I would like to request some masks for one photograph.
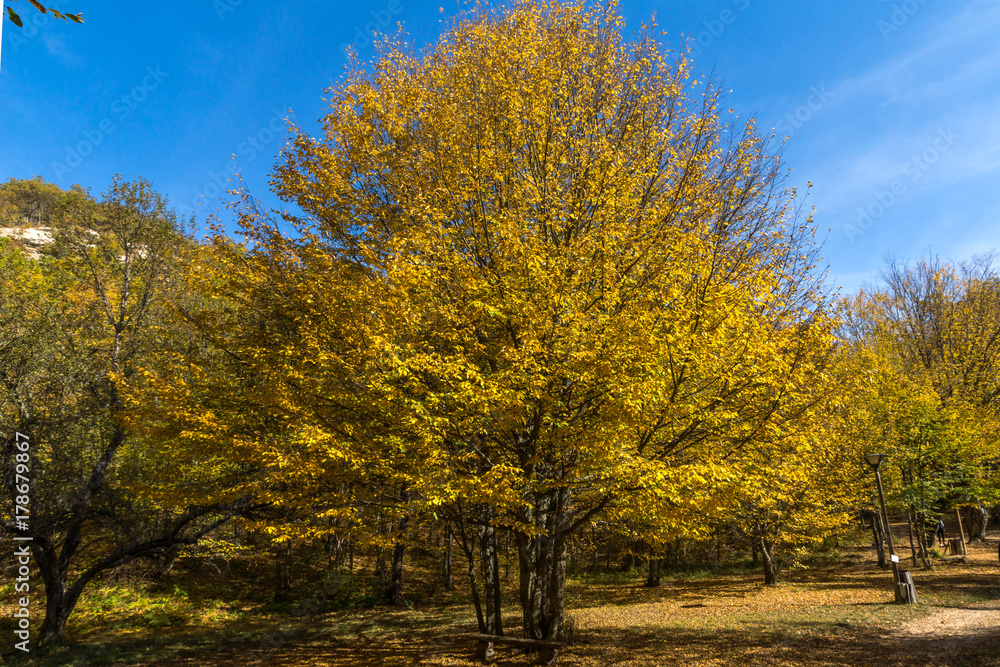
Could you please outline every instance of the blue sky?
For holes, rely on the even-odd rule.
[[[784,157],[792,185],[813,184],[809,195],[833,280],[849,292],[877,274],[886,255],[908,260],[930,252],[956,261],[1000,246],[1000,0],[848,0],[817,2],[794,0],[624,0],[622,10],[631,29],[655,13],[668,44],[679,44],[683,34],[695,40],[696,65],[722,76],[731,90],[727,103],[743,115],[756,114],[760,128],[786,138]],[[0,73],[0,179],[41,176],[66,188],[77,182],[99,196],[115,173],[146,177],[182,211],[196,211],[199,219],[222,206],[220,194],[230,171],[239,171],[253,193],[272,206],[282,205],[267,192],[268,173],[286,139],[284,120],[288,116],[313,134],[324,111],[324,91],[344,76],[344,46],[353,41],[363,60],[375,55],[365,36],[366,28],[402,22],[416,44],[432,42],[442,29],[442,18],[460,10],[454,0],[360,0],[351,3],[323,0],[277,3],[254,0],[203,0],[168,3],[110,3],[91,0],[49,0],[48,5],[85,15],[85,25],[68,24],[40,15],[24,0],[10,3],[26,21],[24,30],[5,23]]]

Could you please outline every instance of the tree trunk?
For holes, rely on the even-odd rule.
[[[636,565],[637,560],[634,553],[633,549],[635,545],[634,543],[628,543],[626,546],[626,551],[620,569],[623,572],[631,571]]]
[[[780,562],[775,553],[775,546],[771,541],[766,538],[761,538],[760,542],[762,555],[764,563],[764,573],[765,585],[776,585],[778,574],[780,570]]]
[[[485,607],[485,614],[484,618],[486,634],[503,636],[501,612],[501,589],[499,575],[499,566],[497,550],[496,529],[490,525],[485,525],[480,530],[480,561],[483,572]],[[488,513],[487,522],[492,517]]]
[[[524,637],[552,641],[559,641],[563,638],[565,601],[566,556],[568,535],[559,529],[568,518],[559,514],[568,504],[569,490],[564,488],[551,493],[540,502],[537,523],[541,533],[533,537],[518,533],[518,551],[520,571],[520,594]],[[532,515],[529,520],[536,519]]]
[[[46,600],[46,614],[39,635],[39,643],[44,644],[59,638],[62,634],[75,605],[76,600],[69,597],[67,593],[66,584],[68,572],[57,569],[54,551],[49,558],[45,558],[37,545],[32,545],[38,567],[42,576]]]
[[[56,595],[50,595],[50,590],[46,588],[46,615],[39,634],[39,643],[44,644],[60,638],[64,631],[67,622],[74,609],[79,597],[79,593],[75,594],[71,591],[67,591],[60,586],[61,590],[55,591]]]
[[[454,587],[452,561],[453,561],[453,546],[454,536],[452,527],[449,524],[445,540],[446,547],[444,559],[444,570],[445,586],[448,591],[453,591]]]
[[[274,600],[280,602],[283,598],[284,589],[282,579],[282,553],[280,545],[275,549],[275,576],[274,583],[275,585]]]
[[[402,538],[394,544],[390,582],[387,591],[386,597],[388,604],[395,606],[403,606],[402,586],[403,568],[403,561],[405,549],[405,544]],[[407,517],[402,517],[399,521],[399,527],[400,535],[403,535],[407,529],[408,521]]]
[[[509,582],[509,575],[511,556],[511,547],[512,539],[510,530],[507,530],[505,537],[505,551],[504,574],[504,582]]]
[[[384,580],[386,568],[387,570],[383,553],[384,549],[381,545],[375,547],[375,553],[373,573],[377,583],[381,587]]]
[[[988,508],[982,505],[978,505],[970,508],[970,513],[973,519],[970,523],[970,541],[987,542],[986,534],[990,513]]]
[[[648,574],[645,586],[648,587],[658,587],[660,584],[663,561],[663,558],[653,557],[648,558]]]
[[[291,591],[292,561],[292,540],[287,540],[285,547],[285,553],[283,579],[283,586],[286,591]]]
[[[926,515],[922,511],[918,516],[920,529],[916,531],[920,558],[922,562],[922,566],[924,570],[930,570],[933,566],[930,556],[930,547],[928,543],[928,536]]]
[[[471,595],[477,619],[477,626],[480,633],[486,634],[486,623],[483,611],[482,602],[479,592],[475,564],[476,537],[473,531],[468,530],[463,520],[459,517],[458,528],[459,545],[467,559],[467,572]],[[492,646],[482,643],[477,650],[477,657],[484,659],[492,658]]]
[[[285,595],[290,589],[291,565],[291,540],[287,540],[276,547],[275,560],[276,565],[275,578],[275,591],[274,600],[281,601],[285,599]]]
[[[909,536],[911,548],[912,562],[913,567],[916,568],[918,560],[916,544],[914,534],[915,515],[913,509],[915,509],[911,506],[907,516]]]
[[[594,547],[592,567],[591,566],[591,571],[596,573],[599,568],[599,542],[597,538],[597,534],[596,527],[592,527],[592,542]]]
[[[174,545],[166,550],[162,555],[157,557],[156,562],[156,577],[161,578],[167,577],[171,573],[172,569],[175,564],[180,549],[180,545]]]
[[[876,548],[878,563],[879,567],[887,567],[889,563],[886,556],[885,539],[885,534],[883,521],[880,513],[872,520],[872,527],[875,550]]]

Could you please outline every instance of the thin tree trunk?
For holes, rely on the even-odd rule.
[[[486,619],[483,612],[483,606],[478,587],[475,564],[476,539],[474,530],[469,530],[466,525],[460,508],[457,523],[458,533],[457,531],[458,543],[467,560],[467,572],[471,594],[477,620],[477,626],[480,633],[487,634]],[[477,642],[476,657],[482,660],[491,661],[495,654],[492,643],[486,642]]]
[[[956,507],[956,514],[958,521],[958,525],[962,543],[963,547],[963,553],[966,551],[965,546],[966,541],[960,509]]]
[[[594,548],[593,557],[593,561],[591,571],[597,573],[599,566],[599,542],[597,538],[597,534],[596,527],[592,527],[592,541]]]
[[[276,561],[275,582],[275,601],[283,601],[291,587],[291,567],[292,545],[291,540],[288,540],[278,545],[275,550]]]
[[[926,529],[927,522],[925,516],[922,512],[919,516],[920,525],[921,529],[917,531],[917,537],[919,549],[919,553],[923,566],[923,570],[930,570],[933,566],[930,557],[930,548],[927,541],[928,533]]]
[[[283,570],[282,556],[283,556],[281,545],[278,545],[275,549],[275,586],[274,599],[279,602],[284,599]]]
[[[886,556],[886,552],[884,536],[884,527],[880,512],[872,522],[872,529],[875,549],[877,554],[878,564],[881,567],[888,567],[888,560]]]
[[[627,572],[633,569],[636,564],[636,558],[634,552],[635,542],[628,542],[626,545],[626,551],[620,569],[623,572]]]
[[[387,578],[386,574],[388,569],[384,553],[384,548],[380,545],[375,548],[375,555],[374,576],[380,588],[387,584]]]
[[[917,566],[917,551],[915,542],[914,531],[915,516],[912,505],[907,515],[909,535],[913,565],[915,569]]]
[[[504,580],[505,582],[509,581],[509,576],[511,557],[511,546],[512,540],[511,531],[507,529],[505,536],[505,550],[504,573]]]
[[[403,574],[403,561],[405,550],[405,544],[403,536],[406,531],[409,519],[405,516],[399,519],[399,531],[401,538],[394,544],[390,582],[387,590],[386,599],[389,604],[395,606],[403,606],[402,582]]]
[[[283,586],[285,591],[291,591],[292,561],[292,541],[287,539],[285,547],[285,553],[283,577]]]
[[[446,534],[445,543],[446,547],[444,559],[444,572],[445,586],[448,591],[454,591],[453,570],[452,564],[453,558],[453,544],[454,538],[453,529],[449,523]]]

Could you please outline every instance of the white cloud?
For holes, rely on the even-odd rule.
[[[42,39],[48,53],[65,66],[70,67],[77,67],[82,65],[84,60],[80,55],[70,50],[62,37],[51,34],[44,34]]]
[[[839,284],[852,290],[876,273],[884,254],[924,253],[929,247],[958,260],[999,246],[1000,236],[991,231],[1000,220],[1000,204],[985,185],[1000,178],[1000,128],[996,111],[1000,106],[1000,56],[995,39],[1000,30],[1000,4],[976,3],[937,24],[905,25],[916,48],[897,52],[886,61],[830,84],[831,98],[786,144],[786,162],[795,167],[795,178],[814,182],[810,201],[817,207],[817,225],[833,228],[825,253]],[[848,241],[843,229],[858,222],[858,209],[869,206],[897,180],[905,186],[905,191],[854,244]],[[913,159],[932,149],[940,131],[951,128],[959,137],[914,179]],[[904,48],[903,39],[893,42]]]

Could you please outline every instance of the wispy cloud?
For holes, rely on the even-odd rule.
[[[1000,108],[1000,54],[995,45],[1000,29],[1000,3],[972,3],[942,22],[911,24],[911,47],[876,65],[830,83],[831,98],[818,115],[788,142],[786,155],[799,177],[814,182],[811,199],[818,212],[817,223],[832,230],[826,253],[845,287],[855,287],[885,254],[921,254],[930,246],[943,254],[981,252],[1000,243],[1000,236],[990,233],[1000,216],[1000,202],[984,205],[980,195],[985,183],[1000,178],[1000,130],[996,109]],[[843,232],[882,194],[887,193],[894,182],[906,185],[895,198],[896,204],[874,223],[861,248]],[[933,149],[942,130],[958,136],[944,151]],[[932,164],[913,168],[924,155],[934,158]]]
[[[44,34],[42,39],[48,53],[66,67],[77,67],[82,66],[84,62],[84,58],[70,49],[61,36],[50,34]]]

